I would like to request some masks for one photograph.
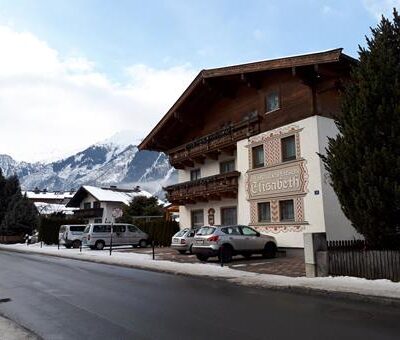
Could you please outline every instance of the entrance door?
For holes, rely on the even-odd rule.
[[[236,225],[237,223],[237,208],[235,207],[223,207],[225,208],[221,208],[221,225]]]

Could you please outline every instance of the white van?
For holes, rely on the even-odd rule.
[[[59,243],[60,245],[64,245],[68,249],[72,247],[75,248],[79,248],[81,244],[82,240],[83,233],[86,227],[86,225],[61,225],[59,231]]]
[[[145,247],[147,246],[149,236],[134,225],[121,223],[115,223],[113,226],[113,233],[112,238],[113,246],[126,245]],[[82,240],[83,244],[91,249],[102,250],[106,246],[110,246],[111,238],[111,224],[88,224],[85,229]]]

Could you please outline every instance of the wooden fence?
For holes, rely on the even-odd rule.
[[[374,250],[368,248],[364,241],[358,240],[353,241],[329,241],[328,246],[329,274],[336,276],[352,276],[370,279],[388,279],[394,281],[400,281],[400,249],[393,249]]]

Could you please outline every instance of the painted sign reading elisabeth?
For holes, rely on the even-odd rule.
[[[289,195],[306,193],[306,172],[303,160],[295,163],[285,164],[271,168],[265,168],[249,172],[248,176],[248,191],[249,199],[265,198]]]

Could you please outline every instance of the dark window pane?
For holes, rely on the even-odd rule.
[[[286,201],[281,201],[279,202],[280,208],[280,220],[283,221],[294,221],[294,207],[293,200],[284,200]]]
[[[228,208],[221,208],[221,225],[233,225],[237,224],[237,211],[236,207],[230,207]]]
[[[264,149],[263,145],[258,145],[260,146],[253,147],[252,150],[253,164],[253,168],[257,168],[265,166],[264,165]]]
[[[96,202],[98,201],[94,202],[93,203],[93,208],[100,208],[100,202]]]
[[[270,92],[272,93],[268,93],[266,97],[266,112],[270,112],[276,110],[280,108],[279,97],[279,96],[278,92]]]
[[[258,221],[261,222],[270,222],[271,220],[270,207],[270,203],[268,202],[261,202],[263,203],[258,203]]]
[[[283,162],[296,159],[296,153],[295,136],[290,136],[285,138],[284,137],[281,141],[282,151],[282,160]]]
[[[190,175],[191,181],[192,181],[196,180],[200,178],[200,169],[193,169],[195,170],[191,170]]]
[[[85,202],[84,205],[84,209],[90,209],[91,207],[91,203],[89,202]]]
[[[204,215],[203,210],[194,210],[192,211],[191,212],[191,222],[192,228],[204,226]]]
[[[235,161],[233,160],[228,160],[230,161],[221,162],[220,165],[220,173],[226,173],[231,172],[235,170]]]
[[[257,232],[251,228],[246,226],[244,226],[243,228],[242,226],[242,231],[243,235],[248,236],[256,236],[257,234]]]

